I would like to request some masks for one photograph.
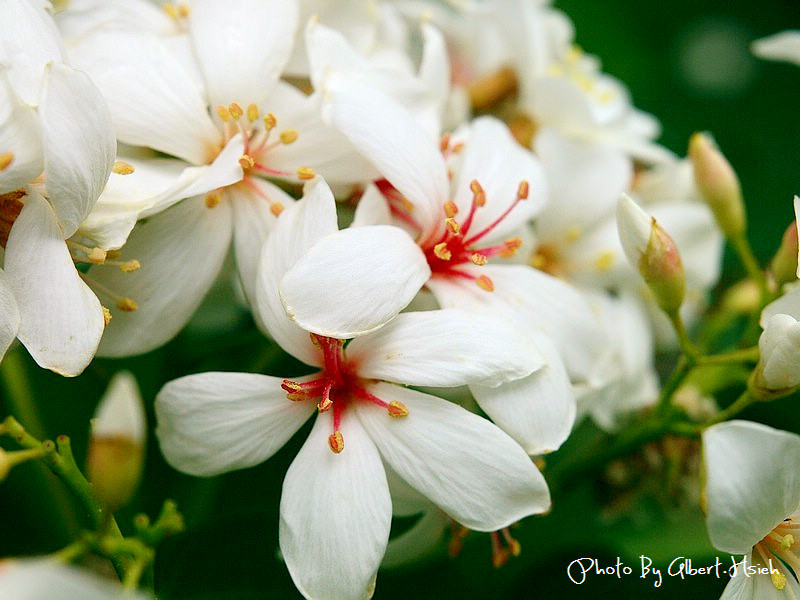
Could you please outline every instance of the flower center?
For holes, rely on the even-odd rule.
[[[354,401],[368,402],[386,409],[389,416],[397,418],[408,416],[408,409],[399,401],[384,401],[368,391],[366,387],[366,382],[355,374],[356,366],[346,360],[343,340],[318,335],[310,334],[312,341],[319,349],[323,358],[323,370],[312,379],[304,382],[284,380],[281,387],[287,392],[287,398],[293,401],[316,401],[319,412],[333,411],[333,432],[328,439],[330,450],[338,455],[344,448],[344,439],[340,428],[342,416],[347,406]]]
[[[236,135],[241,134],[244,142],[244,151],[239,160],[244,176],[241,182],[237,182],[234,186],[243,185],[268,203],[273,215],[278,216],[284,208],[281,203],[270,199],[251,178],[256,175],[265,177],[296,178],[302,181],[313,179],[316,175],[310,167],[302,166],[297,169],[295,174],[266,166],[265,160],[269,151],[281,145],[290,145],[298,139],[299,133],[293,129],[284,129],[277,134],[277,140],[273,132],[277,126],[277,117],[271,112],[262,116],[257,105],[251,102],[245,111],[238,103],[234,102],[226,106],[220,105],[216,107],[216,112],[222,123],[223,137],[222,148]],[[212,208],[222,200],[222,187],[208,193],[205,199],[207,207]]]
[[[469,212],[461,221],[457,219],[458,209],[455,203],[449,200],[442,205],[445,217],[442,233],[421,244],[433,276],[466,278],[473,281],[485,291],[494,291],[494,284],[487,275],[477,275],[470,269],[463,269],[468,265],[484,266],[490,258],[498,256],[503,258],[512,257],[523,243],[520,237],[512,237],[496,245],[482,246],[481,241],[507,217],[519,202],[528,199],[529,183],[523,180],[519,184],[516,196],[506,210],[487,226],[477,231],[473,231],[474,218],[478,210],[486,204],[485,192],[477,180],[473,180],[470,184],[472,200]]]
[[[583,51],[578,45],[573,45],[562,59],[551,64],[548,69],[548,75],[554,77],[562,77],[568,79],[584,92],[591,100],[600,105],[606,105],[616,100],[618,95],[613,88],[603,84],[602,80],[597,73],[597,67],[590,57],[586,58]]]
[[[784,590],[787,580],[787,571],[789,577],[795,577],[795,574],[800,573],[800,557],[798,553],[800,549],[800,521],[795,521],[796,515],[791,515],[778,525],[758,543],[754,547],[753,559],[767,567],[770,567],[770,575],[772,583],[777,590]]]

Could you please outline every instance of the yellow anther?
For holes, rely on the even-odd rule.
[[[289,380],[284,379],[281,386],[284,390],[288,388],[291,392],[298,393],[302,392],[302,386],[296,382]]]
[[[568,241],[572,242],[576,240],[581,237],[582,233],[582,229],[579,225],[574,225],[567,229],[565,234]]]
[[[516,236],[504,241],[504,249],[498,254],[504,258],[508,258],[515,255],[518,250],[522,245],[522,238]]]
[[[190,12],[190,6],[185,3],[181,3],[178,7],[178,12],[179,16],[183,18],[187,18],[189,16]]]
[[[321,349],[321,345],[319,340],[316,334],[310,332],[309,336],[312,343],[317,349]]]
[[[441,137],[440,142],[440,152],[444,152],[449,148],[450,142],[451,137],[449,132],[445,132]]]
[[[772,584],[776,589],[780,591],[784,589],[786,585],[787,579],[785,575],[781,571],[775,570],[770,574]]]
[[[395,418],[404,417],[408,416],[409,412],[406,406],[402,403],[398,401],[390,401],[387,407],[387,411],[390,416]]]
[[[554,63],[549,66],[547,70],[547,74],[553,77],[561,77],[565,75],[565,72],[562,66]]]
[[[127,273],[134,272],[140,269],[141,265],[139,261],[134,259],[122,263],[119,267],[120,271]]]
[[[138,310],[138,303],[130,297],[123,297],[118,300],[117,304],[117,308],[125,312],[132,312]]]
[[[497,551],[493,552],[492,561],[493,566],[498,569],[504,566],[509,560],[510,554],[507,550],[503,549],[498,549]]]
[[[540,253],[536,253],[531,256],[529,263],[529,265],[537,269],[542,269],[546,266],[548,261],[546,256]]]
[[[511,553],[514,557],[520,556],[521,552],[521,545],[518,540],[511,538],[507,540],[508,542]]]
[[[0,154],[0,171],[4,170],[10,165],[14,158],[14,154],[11,152],[7,152]]]
[[[106,251],[100,248],[95,247],[90,250],[87,254],[88,261],[94,264],[102,264],[106,261],[107,255]]]
[[[119,258],[121,254],[121,250],[107,250],[106,252],[106,256],[107,260],[111,260]]]
[[[317,406],[319,412],[324,412],[330,409],[333,405],[333,401],[330,400],[330,398],[324,398],[320,400]]]
[[[442,242],[435,245],[433,249],[435,256],[442,260],[446,261],[451,259],[452,255],[451,251],[448,248],[446,242]]]
[[[228,110],[232,119],[237,120],[242,116],[244,112],[241,106],[237,102],[233,102],[228,106]]]
[[[176,19],[179,17],[178,9],[174,4],[170,3],[165,3],[161,5],[163,9],[171,18]]]
[[[259,110],[257,104],[252,103],[247,106],[247,117],[250,122],[255,122],[259,117]]]
[[[480,277],[476,278],[475,283],[482,289],[488,292],[494,291],[494,286],[493,282],[489,277],[485,275],[481,275]]]
[[[101,306],[103,314],[104,326],[108,326],[112,318],[112,315],[110,311],[107,307],[103,306]]]
[[[228,122],[232,119],[231,114],[228,108],[222,105],[219,105],[215,108],[218,115],[224,122]]]
[[[479,266],[485,265],[488,261],[488,259],[486,256],[476,252],[471,255],[470,258],[471,262],[476,265]]]
[[[472,180],[470,184],[470,189],[473,195],[475,202],[477,206],[484,206],[486,202],[485,193],[480,183],[476,180]]]
[[[112,170],[114,173],[122,175],[128,175],[133,173],[135,169],[132,165],[124,161],[118,160],[113,164]]]
[[[457,142],[451,149],[451,153],[457,154],[461,152],[464,148],[465,146],[464,142]]]
[[[205,203],[208,208],[213,208],[217,206],[222,200],[220,192],[216,191],[209,192],[205,197]]]
[[[281,203],[277,202],[275,202],[270,205],[270,211],[273,216],[277,217],[281,214],[284,209],[284,207]]]
[[[263,119],[266,130],[270,131],[276,127],[277,123],[277,119],[275,115],[270,112],[265,115]]]
[[[458,213],[458,209],[456,204],[451,200],[449,200],[444,203],[444,211],[447,218],[452,218]]]
[[[330,435],[328,439],[330,450],[337,454],[342,452],[344,448],[344,442],[342,434],[339,430]]]
[[[597,270],[601,272],[605,272],[609,270],[612,266],[614,262],[615,257],[615,253],[611,250],[607,250],[600,253],[595,260],[595,266]]]
[[[310,180],[315,177],[315,173],[313,169],[307,166],[304,166],[297,169],[297,175],[299,179],[304,180]]]
[[[517,197],[522,200],[528,199],[529,193],[529,184],[527,180],[522,180],[519,184],[517,193]]]
[[[583,51],[581,47],[577,45],[573,44],[570,48],[566,56],[566,61],[573,64],[577,62],[581,59],[583,55]]]
[[[299,135],[297,131],[293,129],[288,129],[281,132],[279,136],[281,142],[287,145],[292,143],[297,140]]]
[[[307,395],[300,393],[287,393],[287,397],[289,400],[297,402],[298,401],[303,401],[307,399]]]
[[[402,197],[401,198],[401,202],[405,211],[409,213],[413,211],[415,207],[414,206],[413,202],[404,196]]]
[[[783,538],[781,542],[781,547],[783,550],[787,550],[793,546],[795,541],[792,534],[786,534]]]
[[[448,218],[444,221],[447,227],[454,235],[458,235],[460,232],[460,224],[452,218]]]
[[[238,160],[241,167],[246,170],[253,167],[255,163],[255,159],[247,154],[243,154]]]

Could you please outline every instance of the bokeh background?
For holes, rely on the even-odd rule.
[[[636,106],[657,116],[663,125],[662,143],[683,156],[690,133],[699,130],[711,131],[739,174],[749,209],[751,242],[763,263],[774,251],[792,216],[792,195],[800,192],[800,66],[760,61],[749,53],[750,41],[784,29],[800,28],[800,3],[789,0],[734,2],[718,0],[558,0],[554,3],[575,21],[578,43],[588,52],[601,57],[605,70],[628,84]],[[513,532],[522,545],[522,554],[497,571],[492,567],[489,536],[471,533],[457,560],[443,554],[430,562],[380,574],[375,598],[582,598],[591,596],[717,598],[727,580],[706,576],[665,578],[661,588],[653,588],[653,579],[639,580],[639,555],[646,555],[663,571],[674,557],[685,556],[696,566],[711,564],[718,555],[727,567],[730,559],[710,546],[697,502],[698,490],[690,471],[682,474],[680,464],[696,458],[696,445],[650,448],[604,472],[577,477],[556,492],[552,514],[528,519]],[[280,489],[285,471],[308,431],[304,429],[270,461],[257,467],[211,479],[197,479],[177,473],[164,463],[151,436],[143,486],[131,504],[116,515],[123,531],[131,531],[131,518],[140,511],[155,517],[164,499],[175,498],[187,521],[187,532],[163,543],[154,574],[162,599],[210,599],[299,598],[279,556],[277,530]],[[304,367],[286,359],[255,332],[245,313],[215,311],[210,301],[189,329],[164,348],[143,356],[120,361],[98,360],[79,378],[67,380],[35,368],[23,351],[12,352],[0,368],[4,382],[0,416],[13,412],[38,437],[70,436],[80,461],[86,454],[88,422],[111,374],[123,368],[132,370],[139,381],[153,428],[152,400],[163,383],[180,375],[207,370],[254,370],[276,375],[302,374]],[[83,523],[78,507],[59,482],[41,465],[29,464],[15,469],[0,487],[0,556],[50,552],[67,545]],[[567,578],[567,564],[580,557],[597,557],[602,567],[614,564],[619,556],[634,572],[622,578],[590,575],[584,585],[576,586]],[[784,429],[800,432],[794,396],[743,414]],[[585,425],[550,464],[566,453],[577,453],[597,432]],[[743,271],[726,252],[725,281],[734,281]],[[12,398],[24,396],[28,385],[36,406],[18,406]],[[216,298],[230,296],[224,285]]]

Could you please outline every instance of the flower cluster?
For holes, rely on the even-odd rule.
[[[754,399],[769,400],[790,394],[800,385],[796,223],[767,278],[749,253],[741,191],[735,173],[708,135],[695,134],[685,160],[658,144],[659,122],[635,108],[625,87],[575,44],[571,21],[546,0],[473,2],[202,0],[160,4],[149,0],[74,0],[63,2],[4,0],[0,32],[0,350],[4,356],[16,337],[39,366],[74,378],[97,358],[141,355],[166,344],[186,326],[216,281],[231,285],[225,305],[248,311],[265,344],[290,357],[295,370],[279,373],[213,371],[189,374],[165,383],[155,397],[155,435],[170,466],[192,476],[209,477],[265,462],[300,431],[307,437],[285,476],[280,503],[280,552],[297,589],[307,598],[364,598],[373,595],[378,567],[423,555],[431,545],[408,543],[421,533],[435,544],[447,523],[491,534],[496,566],[520,548],[506,528],[526,517],[549,511],[552,497],[538,457],[557,451],[580,421],[589,420],[623,449],[665,433],[702,437],[708,469],[708,515],[711,540],[721,550],[746,553],[755,564],[776,556],[782,566],[772,588],[798,590],[792,529],[799,491],[779,484],[766,448],[795,442],[757,425],[721,422]],[[679,408],[677,398],[693,368],[719,360],[689,338],[710,303],[726,238],[742,257],[761,295],[752,307],[764,329],[757,349],[740,360],[755,362],[743,401],[706,419]],[[122,399],[100,410],[89,453],[90,505],[105,516],[77,554],[93,551],[112,560],[127,587],[135,587],[163,531],[178,532],[183,525],[137,526],[138,538],[107,538],[110,514],[128,502],[141,476],[144,430],[142,410]],[[0,427],[31,451],[6,466],[40,457],[79,491],[89,484],[60,465],[68,446],[40,447],[11,420]],[[76,588],[98,585],[82,575],[33,563],[0,567],[0,590],[18,590],[36,570]],[[754,476],[783,489],[780,506],[742,525],[736,512],[763,510],[744,493]],[[758,54],[797,61],[797,38],[790,35],[759,43]],[[655,349],[681,356],[672,378],[660,388]],[[390,540],[393,515],[424,514],[412,530]]]

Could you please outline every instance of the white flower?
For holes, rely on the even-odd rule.
[[[795,318],[789,315],[777,313],[771,316],[766,320],[762,334],[759,340],[760,357],[756,384],[761,388],[772,391],[779,390],[787,390],[800,385],[800,370],[797,365],[800,360],[800,325]]]
[[[706,470],[707,527],[713,545],[724,552],[743,555],[748,565],[772,568],[772,574],[745,575],[740,569],[732,578],[721,597],[726,600],[766,600],[800,596],[797,576],[800,571],[800,478],[796,467],[800,458],[800,436],[748,421],[730,421],[707,428],[703,435],[703,451]]]
[[[261,317],[278,343],[297,358],[322,369],[318,374],[289,380],[255,374],[209,373],[189,376],[167,384],[157,396],[158,437],[167,461],[185,472],[207,476],[260,463],[286,442],[315,410],[319,410],[313,429],[286,476],[281,502],[280,547],[296,585],[306,597],[360,598],[368,596],[387,543],[392,510],[384,464],[455,519],[476,530],[494,530],[550,506],[546,484],[523,450],[490,422],[444,400],[396,384],[451,386],[478,381],[490,385],[527,375],[541,364],[533,348],[504,324],[454,310],[403,314],[376,330],[377,323],[397,313],[421,285],[408,263],[417,252],[412,240],[398,228],[379,226],[336,231],[334,201],[323,182],[311,183],[302,200],[286,210],[264,247],[257,292]],[[314,310],[331,310],[341,331],[376,331],[358,336],[343,348],[343,340],[309,332],[282,315],[282,281],[298,285],[301,279]],[[341,306],[340,290],[357,286],[364,298],[355,305]],[[298,259],[311,255],[318,260],[330,255],[310,273]],[[341,254],[352,237],[358,238],[362,253]]]
[[[109,114],[99,92],[85,74],[66,64],[58,33],[44,6],[15,0],[5,4],[0,49],[0,214],[0,244],[5,248],[4,259],[5,279],[19,306],[19,338],[39,365],[70,377],[81,372],[94,355],[104,328],[104,315],[100,303],[76,270],[75,262],[87,262],[89,249],[75,237],[79,226],[97,200],[112,168],[115,147]]]

